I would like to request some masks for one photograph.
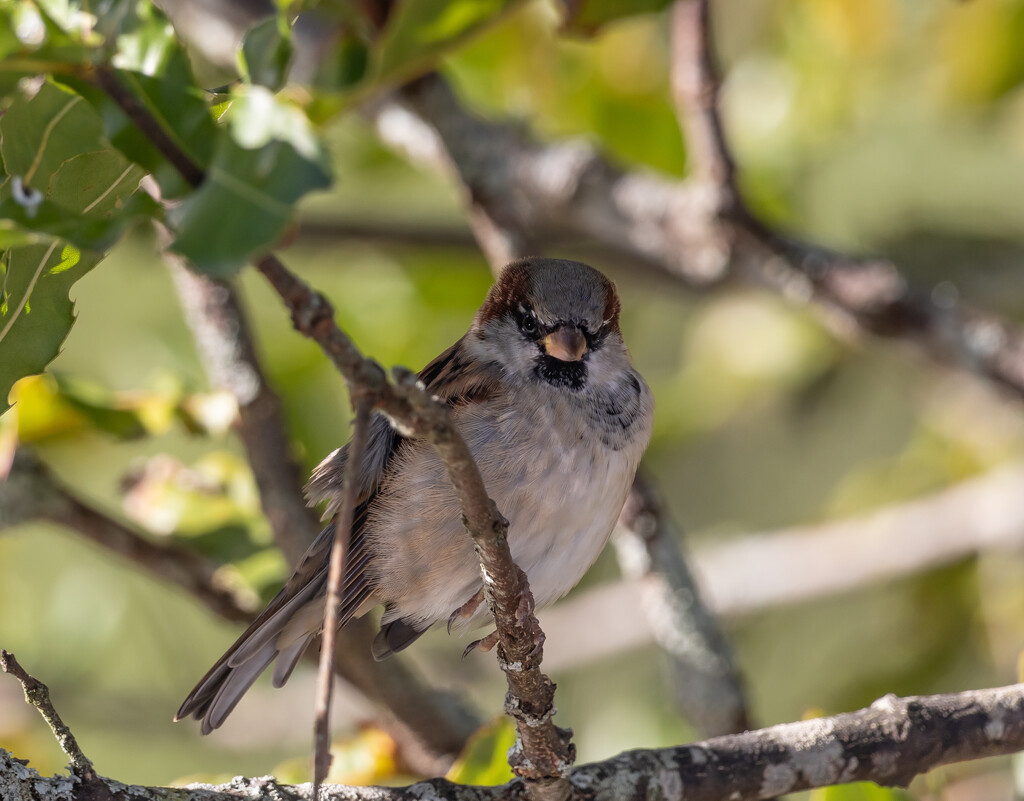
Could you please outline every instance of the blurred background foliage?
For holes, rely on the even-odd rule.
[[[724,113],[745,193],[765,220],[833,247],[891,255],[911,277],[1012,316],[1024,317],[1024,57],[1024,0],[718,0],[714,17],[725,74]],[[890,343],[839,341],[812,315],[752,289],[697,296],[658,276],[597,256],[591,260],[616,280],[623,296],[623,328],[637,364],[654,389],[659,411],[647,463],[694,549],[746,533],[829,520],[940,490],[1024,454],[1024,410],[959,374],[941,369]],[[239,444],[227,430],[232,402],[209,391],[154,238],[136,232],[73,288],[78,320],[49,377],[22,380],[11,395],[17,406],[3,417],[78,494],[160,537],[180,538],[229,563],[225,578],[253,598],[267,596],[284,575]],[[61,711],[102,773],[137,784],[279,771],[288,780],[307,779],[313,675],[304,666],[281,692],[261,681],[221,731],[201,741],[196,726],[169,722],[182,696],[236,634],[188,598],[53,525],[26,525],[0,535],[0,643],[50,686]],[[1024,630],[1024,554],[1000,553],[809,604],[728,620],[760,725],[862,707],[880,695],[953,691],[1015,681]],[[446,58],[441,68],[469,104],[488,115],[520,117],[543,137],[585,136],[623,164],[682,176],[687,160],[669,97],[667,15],[629,15],[588,36],[561,33],[554,3],[530,0]],[[420,367],[462,334],[492,279],[482,257],[472,246],[396,244],[385,239],[326,237],[320,225],[285,252],[286,261],[334,301],[341,325],[378,361]],[[465,226],[453,188],[384,150],[357,115],[344,115],[326,131],[337,183],[301,202],[305,220],[463,231]],[[652,647],[557,672],[559,723],[573,726],[582,762],[626,749],[680,743],[695,735],[669,706],[662,662]],[[343,383],[314,345],[294,333],[279,302],[257,277],[244,272],[239,279],[270,378],[283,398],[292,436],[307,471],[348,437],[349,413]],[[344,699],[338,713],[337,781],[402,781],[390,744],[358,700]],[[439,631],[408,653],[436,683],[466,691],[486,713],[500,711],[505,683],[488,657],[457,658],[463,648]],[[64,760],[12,681],[0,682],[0,744],[44,770],[57,770]],[[1010,772],[981,765],[934,773],[915,783],[909,798],[1010,798]],[[500,728],[461,776],[502,781],[487,760],[507,746]],[[874,801],[905,796],[859,786],[812,793],[815,801]],[[583,585],[615,580],[618,568],[606,553]]]

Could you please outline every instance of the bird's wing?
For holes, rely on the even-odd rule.
[[[203,734],[218,728],[256,678],[277,658],[274,674],[275,687],[284,684],[307,646],[321,631],[330,552],[336,531],[333,523],[327,525],[306,551],[285,586],[200,681],[181,705],[175,719],[191,716],[201,720]],[[359,476],[359,492],[346,562],[346,572],[339,622],[343,627],[371,597],[372,589],[367,570],[371,557],[366,542],[364,525],[394,455],[404,440],[381,413],[374,413]],[[419,375],[430,391],[454,407],[483,400],[493,392],[500,375],[495,365],[475,365],[465,357],[461,340],[430,363]],[[325,516],[333,518],[339,510],[349,449],[347,444],[330,455],[316,468],[305,491],[311,503],[327,503]],[[409,645],[422,632],[411,630],[398,637],[398,628],[391,630],[389,653]]]
[[[495,362],[487,362],[470,358],[465,345],[467,334],[421,370],[419,376],[429,392],[453,407],[484,401],[494,396],[502,388],[502,374],[500,366]]]

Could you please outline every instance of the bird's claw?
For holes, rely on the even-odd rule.
[[[485,652],[489,652],[497,643],[499,639],[497,629],[486,636],[471,643],[464,649],[462,656],[463,661],[473,650],[479,650]]]
[[[479,591],[460,607],[453,611],[447,622],[447,631],[450,636],[452,628],[456,621],[470,619],[484,599],[484,591],[482,587]]]

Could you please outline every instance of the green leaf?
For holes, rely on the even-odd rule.
[[[268,18],[258,23],[246,34],[240,54],[240,71],[251,83],[277,90],[284,84],[292,54],[291,32],[283,16],[279,14]]]
[[[507,717],[501,717],[477,730],[470,738],[463,751],[446,776],[447,780],[460,784],[490,786],[503,785],[514,777],[508,762],[508,751],[515,743],[517,734],[514,726]]]
[[[174,31],[168,19],[150,3],[135,0],[126,4],[122,18],[108,35],[116,37],[116,50],[111,60],[116,67],[141,73],[150,76],[157,76],[165,70],[179,48]]]
[[[0,156],[9,178],[0,189],[0,244],[8,248],[3,257],[3,282],[0,288],[0,410],[6,409],[9,391],[16,380],[42,371],[55,358],[74,321],[73,305],[67,296],[71,285],[100,261],[101,253],[138,215],[155,213],[154,201],[136,191],[142,171],[104,144],[102,125],[94,110],[78,96],[45,82],[33,96],[18,96],[0,122]],[[16,182],[27,187],[15,192]]]
[[[128,161],[118,151],[108,150],[81,153],[65,162],[50,180],[48,195],[53,201],[78,214],[104,215],[124,209],[127,198],[136,192],[145,171]]]
[[[129,70],[116,70],[114,74],[123,87],[134,95],[178,147],[193,163],[204,169],[209,165],[217,135],[217,130],[203,91],[196,86],[183,51],[176,49],[168,58],[165,70],[153,77]],[[192,188],[151,141],[106,94],[87,82],[73,78],[60,78],[84,98],[100,113],[106,137],[121,153],[151,174],[159,185],[164,198],[175,199],[190,192]]]
[[[325,153],[302,111],[281,102],[264,87],[242,87],[227,113],[229,126],[218,131],[217,149],[206,179],[200,188],[167,213],[168,222],[176,234],[173,249],[190,259],[197,269],[215,276],[228,276],[242,266],[251,256],[272,246],[285,230],[291,218],[293,204],[308,191],[329,187],[331,176]]]
[[[660,11],[669,5],[672,0],[573,0],[569,2],[562,1],[567,10],[563,26],[565,30],[588,35],[593,35],[605,25],[623,17]]]
[[[77,262],[53,273],[53,269],[67,264],[67,257],[58,241],[47,244],[36,244],[9,250],[0,271],[2,275],[0,286],[0,413],[8,408],[7,397],[14,382],[23,377],[41,372],[57,355],[74,321],[74,306],[68,295],[71,286],[97,264],[101,256],[94,253],[83,253]]]
[[[17,98],[0,122],[0,152],[7,175],[22,177],[24,184],[42,191],[47,188],[49,179],[65,162],[85,151],[104,150],[102,123],[96,114],[81,97],[51,83],[45,83],[32,98]]]
[[[391,12],[383,38],[374,46],[375,76],[376,81],[386,81],[422,68],[487,24],[494,21],[516,3],[508,0],[406,0]]]

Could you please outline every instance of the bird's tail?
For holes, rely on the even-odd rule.
[[[175,721],[190,717],[201,720],[201,732],[206,735],[221,725],[248,689],[270,664],[277,659],[273,674],[273,686],[280,687],[287,681],[306,648],[321,633],[330,549],[336,528],[331,523],[318,536],[283,589],[196,685],[179,708]],[[346,585],[338,627],[348,623],[369,595],[358,549],[353,549],[346,572]]]

